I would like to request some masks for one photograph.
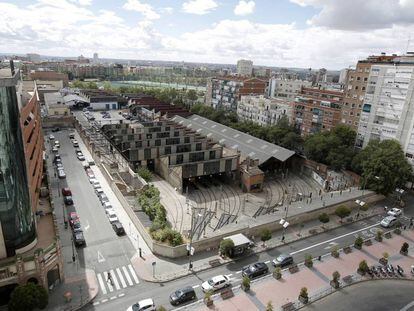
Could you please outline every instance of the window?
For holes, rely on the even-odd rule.
[[[146,160],[151,158],[151,149],[149,148],[145,148],[144,151],[144,159]]]
[[[184,155],[181,154],[177,155],[176,160],[176,164],[182,164],[183,162],[183,156]]]
[[[209,159],[214,159],[216,154],[216,152],[217,151],[213,150],[209,152]]]
[[[197,143],[196,146],[196,150],[198,151],[202,149],[202,143]]]
[[[164,150],[166,155],[171,154],[171,146],[167,146],[167,148],[166,146]]]
[[[155,140],[155,146],[161,146],[161,141],[162,140],[159,139]]]
[[[190,142],[190,137],[185,137],[184,139],[184,143],[186,143],[186,144]]]
[[[357,81],[361,80],[360,79],[360,77],[357,77]]]

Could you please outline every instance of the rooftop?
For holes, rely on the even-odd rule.
[[[264,163],[272,157],[282,162],[285,161],[295,154],[295,152],[265,141],[245,133],[239,131],[197,115],[193,115],[187,119],[176,115],[172,120],[180,124],[182,124],[209,138],[211,138],[230,149],[239,150],[244,156],[259,160],[259,165]]]

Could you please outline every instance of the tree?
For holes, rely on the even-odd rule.
[[[405,157],[405,155],[398,141],[394,140],[385,140],[381,141],[373,140],[375,141],[370,141],[366,148],[361,151],[354,159],[352,163],[352,167],[356,172],[361,174],[363,180],[362,184],[367,188],[379,193],[386,195],[392,192],[396,188],[404,186],[407,181],[412,177],[412,168]]]
[[[37,308],[42,309],[46,308],[48,301],[48,294],[46,290],[41,286],[30,282],[25,285],[20,285],[15,288],[12,293],[8,306],[8,310],[13,311],[29,311],[37,309]]]
[[[152,178],[152,174],[150,170],[148,168],[144,167],[140,167],[137,171],[138,175],[144,179],[145,181],[149,182]]]
[[[344,218],[350,215],[351,211],[349,208],[343,205],[341,205],[335,210],[335,214],[340,218],[340,222],[342,222],[343,218]]]
[[[229,239],[223,239],[220,243],[219,249],[221,254],[226,256],[229,257],[231,256],[233,248],[234,248],[234,244],[233,240]]]
[[[268,229],[266,228],[261,231],[261,241],[264,242],[265,242],[271,239],[272,235],[271,231]]]
[[[323,213],[321,214],[320,214],[318,218],[320,222],[324,224],[329,222],[330,219],[328,214],[327,213]]]
[[[361,249],[363,242],[363,238],[360,236],[359,236],[355,239],[354,246],[355,248],[360,249]]]

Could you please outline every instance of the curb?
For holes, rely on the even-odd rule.
[[[284,245],[288,245],[295,242],[300,241],[307,238],[317,236],[321,234],[329,232],[343,226],[344,225],[338,225],[340,226],[330,228],[328,229],[313,235],[302,236],[294,240],[291,240],[284,243],[280,243],[280,244],[259,250],[249,254],[243,258],[231,259],[216,265],[215,267],[209,266],[201,269],[193,270],[188,273],[174,277],[168,278],[164,280],[153,279],[149,279],[140,276],[140,278],[147,282],[154,283],[167,283],[179,279],[183,278],[192,274],[197,274],[195,273],[201,272],[221,266],[231,263],[237,262],[238,260],[245,259],[248,257],[268,251]],[[346,225],[350,224],[355,223],[362,220],[377,216],[381,214],[381,212],[377,212],[377,213],[370,215],[367,217],[362,217],[355,221],[350,222],[345,224]]]

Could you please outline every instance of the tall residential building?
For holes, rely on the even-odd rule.
[[[267,90],[267,81],[256,78],[249,78],[234,76],[227,76],[225,77],[216,77],[211,79],[208,83],[206,97],[206,104],[216,109],[219,108],[223,108],[228,110],[237,111],[237,105],[242,95],[265,95]]]
[[[364,60],[359,60],[355,69],[349,69],[345,80],[344,91],[344,101],[342,109],[341,123],[346,124],[356,130],[358,129],[358,124],[366,90],[371,67],[374,64],[378,64],[385,63],[383,64],[391,63],[396,56],[395,55],[389,56],[383,54],[378,56],[371,56]]]
[[[94,53],[93,56],[93,63],[96,64],[100,61],[99,60],[98,53]]]
[[[343,97],[343,92],[328,90],[317,88],[302,88],[301,94],[296,97],[293,106],[292,119],[294,124],[300,131],[302,136],[323,131],[329,131],[339,123],[340,123],[341,109]]]
[[[409,54],[405,56],[394,57],[392,63],[386,64],[372,64],[368,78],[367,87],[358,128],[356,147],[364,147],[368,144],[370,140],[377,139],[381,140],[388,139],[395,139],[400,142],[405,153],[410,162],[414,165],[414,54]]]
[[[300,92],[303,87],[311,87],[312,83],[313,82],[295,79],[295,80],[290,79],[278,78],[272,78],[269,83],[269,93],[268,93],[270,97],[281,98],[285,98],[293,101]]]
[[[237,74],[241,76],[252,76],[253,70],[253,62],[250,60],[246,60],[242,59],[237,61]]]
[[[249,121],[265,126],[275,125],[283,116],[286,116],[290,122],[292,115],[292,104],[289,100],[283,99],[270,98],[266,98],[262,95],[257,95],[255,96],[242,96],[237,107],[237,114],[240,120]]]

